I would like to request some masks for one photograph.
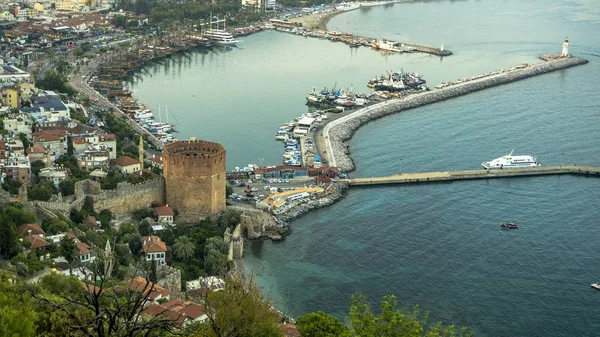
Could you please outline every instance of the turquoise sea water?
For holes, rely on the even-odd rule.
[[[304,111],[304,96],[311,87],[332,86],[336,82],[362,89],[366,80],[387,70],[403,69],[423,73],[430,84],[535,61],[538,55],[557,51],[568,34],[572,53],[591,60],[588,65],[560,71],[413,110],[375,121],[361,128],[349,144],[358,168],[353,176],[371,176],[430,170],[477,169],[480,163],[515,149],[515,153],[536,155],[543,164],[600,165],[600,105],[598,98],[600,71],[600,6],[593,0],[528,1],[491,0],[487,1],[428,1],[359,10],[335,17],[330,24],[331,29],[430,45],[442,45],[456,54],[444,59],[421,54],[385,56],[363,48],[353,51],[343,45],[271,32],[246,37],[241,49],[204,54],[190,53],[162,65],[146,68],[134,84],[135,95],[149,105],[168,104],[180,121],[181,135],[220,141],[227,147],[229,168],[253,162],[279,163],[282,145],[272,139],[278,125]],[[345,318],[352,293],[363,292],[375,301],[385,294],[396,294],[401,304],[417,304],[431,312],[431,320],[470,326],[481,336],[597,336],[600,329],[600,293],[589,288],[589,284],[600,280],[599,250],[600,216],[598,205],[600,180],[582,177],[558,176],[391,187],[352,189],[340,203],[308,214],[293,223],[293,234],[282,242],[258,241],[247,244],[245,263],[266,291],[279,301],[280,307],[294,317],[317,309]],[[521,223],[521,229],[508,232],[499,230],[498,222],[506,219]]]

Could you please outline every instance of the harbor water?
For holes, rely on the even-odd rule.
[[[342,44],[272,32],[245,37],[239,49],[184,54],[143,69],[130,83],[136,97],[151,108],[166,103],[179,120],[180,138],[192,136],[222,142],[228,150],[228,168],[249,163],[279,164],[283,148],[272,137],[279,124],[305,111],[304,98],[312,86],[354,85],[355,91],[366,91],[365,81],[390,69],[420,72],[430,85],[535,61],[540,54],[559,52],[564,39],[568,34],[572,53],[590,60],[590,64],[545,75],[390,116],[363,126],[349,143],[357,168],[353,176],[375,176],[417,171],[476,169],[480,163],[510,152],[533,155],[544,165],[600,165],[600,104],[596,98],[600,85],[600,8],[594,0],[522,1],[430,1],[360,9],[333,18],[330,29],[433,46],[443,45],[455,53],[446,59],[422,54],[385,55],[363,48],[354,51]],[[245,266],[285,312],[295,317],[313,311],[324,311],[345,319],[352,294],[362,292],[376,302],[384,295],[395,294],[401,304],[416,304],[431,312],[430,320],[469,326],[480,336],[597,336],[600,329],[600,293],[588,286],[600,280],[598,257],[600,233],[598,201],[600,182],[597,178],[560,176],[351,189],[345,199],[330,207],[314,211],[293,222],[293,233],[282,242],[256,241],[246,245]],[[508,220],[521,224],[518,230],[502,231],[498,222]]]

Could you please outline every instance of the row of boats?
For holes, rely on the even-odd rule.
[[[426,80],[422,79],[422,75],[415,73],[407,73],[402,70],[399,72],[388,72],[386,76],[382,75],[373,79],[368,82],[367,86],[377,91],[397,92],[410,90],[427,91]]]
[[[167,107],[165,107],[165,112],[166,122],[162,122],[162,113],[159,105],[159,121],[156,121],[153,112],[142,105],[139,109],[133,112],[132,118],[141,126],[146,129],[158,139],[165,144],[170,143],[177,140],[173,134],[177,132],[175,129],[175,125],[168,122],[169,116],[169,112]]]
[[[298,136],[294,134],[294,129],[299,126],[299,121],[314,120],[314,122],[319,123],[328,118],[325,111],[317,111],[302,114],[296,118],[289,122],[281,124],[281,125],[275,135],[275,139],[284,142],[285,145],[283,157],[283,164],[291,166],[302,166],[303,164],[302,156],[307,155],[310,160],[310,156],[314,156],[312,142],[313,142],[312,138],[305,136]],[[306,153],[302,153],[303,150],[300,138],[304,137]]]
[[[334,89],[328,89],[325,87],[319,91],[314,87],[309,93],[306,98],[308,106],[309,105],[320,107],[337,107],[337,106],[345,108],[361,107],[369,103],[370,95],[359,93],[354,94],[352,88],[348,89],[336,89],[334,85]]]

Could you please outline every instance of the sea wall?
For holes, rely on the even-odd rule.
[[[325,139],[330,165],[346,172],[353,171],[355,166],[348,147],[344,142],[352,138],[355,132],[363,125],[373,120],[392,114],[418,107],[465,95],[477,91],[509,83],[558,70],[588,63],[585,59],[578,57],[569,57],[563,59],[531,65],[524,68],[507,71],[502,73],[481,78],[450,86],[442,89],[424,92],[399,99],[393,99],[361,109],[331,122],[326,125],[323,132]]]

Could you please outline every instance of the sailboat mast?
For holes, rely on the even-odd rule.
[[[168,109],[167,105],[165,108],[166,119],[166,123],[169,124]]]
[[[160,107],[160,105],[158,106],[159,108],[159,121],[162,125],[162,115]]]

